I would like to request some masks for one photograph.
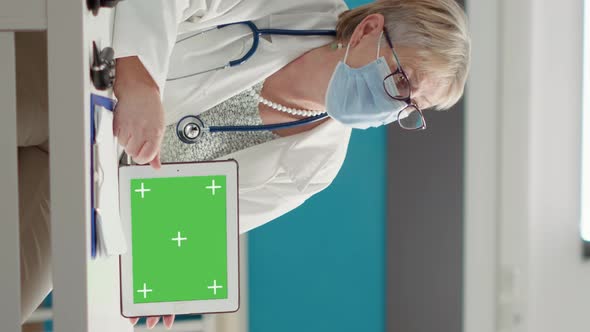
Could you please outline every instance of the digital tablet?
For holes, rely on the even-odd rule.
[[[238,216],[238,166],[236,160],[207,162],[164,164],[159,171],[148,165],[120,167],[119,174],[120,214],[129,251],[120,257],[121,313],[124,317],[152,316],[179,314],[235,312],[239,307],[239,239]]]

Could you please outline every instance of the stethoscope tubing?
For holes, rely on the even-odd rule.
[[[329,117],[327,113],[323,113],[321,114],[285,123],[281,123],[265,125],[256,125],[250,126],[246,125],[228,126],[206,126],[199,116],[189,115],[182,117],[177,123],[177,131],[179,131],[179,126],[182,125],[186,126],[185,120],[192,119],[191,124],[197,126],[200,132],[208,132],[212,133],[219,132],[232,132],[255,131],[270,131],[296,127],[316,122]]]
[[[336,36],[336,30],[323,30],[319,29],[313,30],[301,30],[279,29],[260,29],[251,21],[243,21],[241,22],[237,22],[219,25],[215,27],[201,31],[193,35],[184,38],[177,41],[177,44],[194,37],[213,30],[218,30],[229,26],[238,25],[247,25],[252,32],[253,41],[252,45],[245,55],[238,59],[230,61],[225,65],[207,70],[173,78],[167,78],[167,81],[173,81],[191,77],[213,71],[234,67],[243,64],[255,54],[259,45],[261,35],[275,35],[298,36]]]
[[[254,131],[270,131],[283,129],[288,128],[292,128],[316,122],[324,119],[328,117],[327,113],[321,114],[298,120],[284,123],[264,125],[250,126],[214,126],[202,128],[206,131],[213,133],[216,132],[231,132]]]

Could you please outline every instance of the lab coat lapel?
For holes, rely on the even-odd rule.
[[[283,180],[294,184],[301,193],[307,192],[310,185],[315,184],[323,185],[329,183],[336,175],[345,157],[351,129],[343,126],[334,120],[329,120],[309,131],[294,135],[280,138],[242,150],[218,159],[236,159],[240,166],[240,191],[245,192],[256,189],[271,181],[277,181],[277,176],[286,176]],[[325,167],[329,163],[334,167]]]
[[[295,136],[292,143],[282,159],[282,165],[288,173],[297,187],[302,192],[308,191],[309,184],[327,184],[334,178],[340,167],[345,157],[351,130],[342,125],[334,120],[331,119],[313,129]],[[329,163],[338,167],[330,169],[325,166]],[[333,160],[337,158],[340,160]]]

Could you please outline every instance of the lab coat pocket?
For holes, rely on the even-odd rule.
[[[99,106],[96,106],[95,114],[96,128],[96,137],[94,146],[95,158],[94,176],[95,182],[96,214],[97,246],[98,256],[113,255],[124,254],[127,250],[127,245],[125,240],[119,212],[118,173],[118,143],[112,132],[113,114],[114,113]]]

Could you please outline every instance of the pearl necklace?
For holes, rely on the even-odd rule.
[[[250,90],[250,95],[255,98],[258,102],[268,106],[276,110],[294,115],[296,115],[308,117],[320,115],[326,113],[324,112],[315,110],[307,110],[290,108],[270,101],[266,99],[259,94],[252,88]]]

